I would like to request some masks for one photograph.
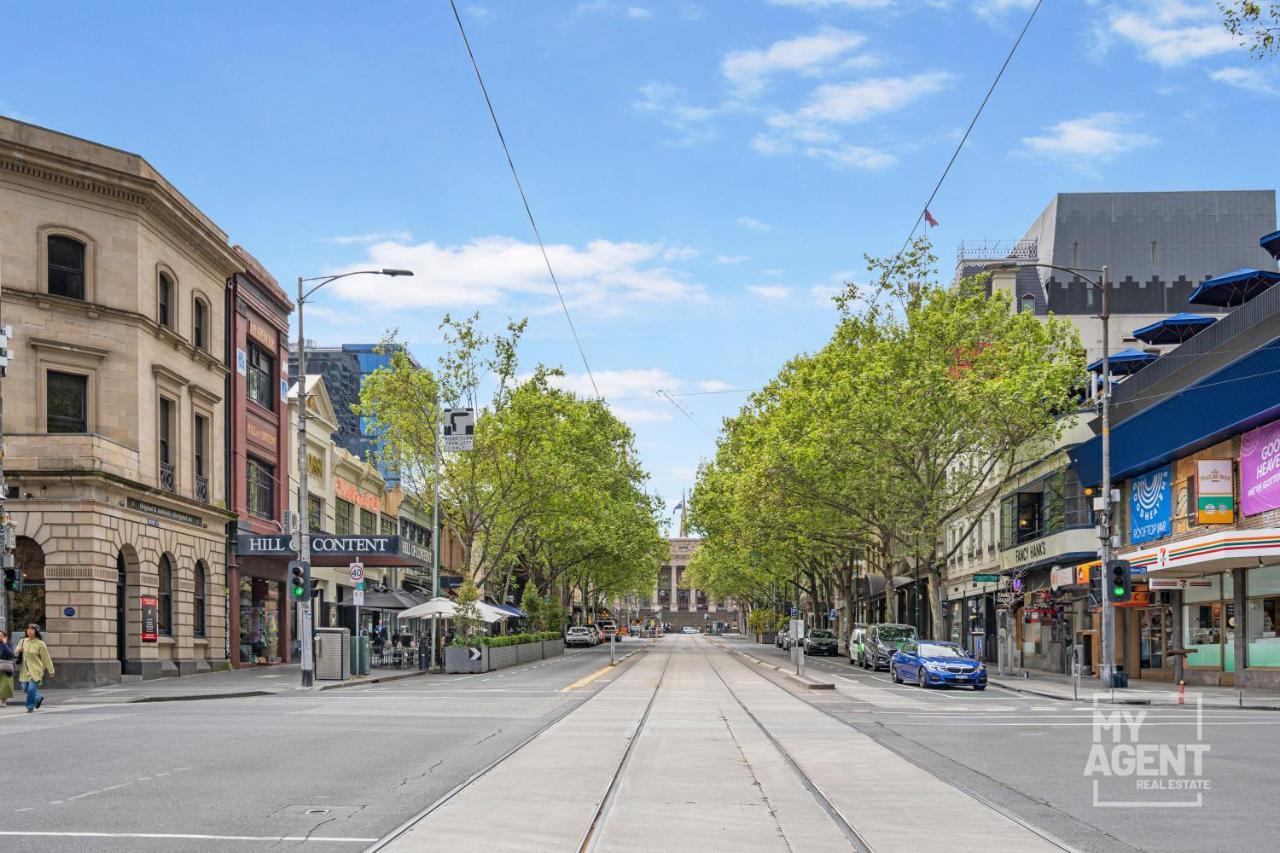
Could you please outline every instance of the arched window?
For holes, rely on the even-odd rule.
[[[197,561],[195,568],[194,613],[194,623],[193,636],[198,637],[206,637],[206,598],[207,576],[204,561]]]
[[[196,348],[207,352],[209,335],[208,324],[208,305],[202,298],[195,298],[193,305],[193,343]]]
[[[160,272],[158,276],[158,298],[157,319],[160,325],[173,329],[174,324],[174,295],[175,289],[173,280],[166,272]]]
[[[172,594],[173,572],[170,557],[166,554],[160,558],[159,573],[159,584],[157,614],[158,631],[161,635],[172,636],[173,631]]]
[[[1025,294],[1021,297],[1020,306],[1020,311],[1026,313],[1035,313],[1036,306],[1035,297],[1031,294]]]
[[[48,292],[53,295],[83,300],[85,296],[85,269],[86,247],[84,243],[64,235],[50,235],[47,242],[48,256]]]

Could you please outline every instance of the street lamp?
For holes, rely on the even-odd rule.
[[[1068,273],[1084,280],[1101,292],[1099,317],[1102,327],[1101,451],[1102,457],[1102,515],[1099,534],[1101,542],[1100,561],[1104,572],[1111,559],[1112,519],[1112,504],[1110,442],[1110,412],[1109,339],[1110,290],[1107,265],[1097,268],[1075,268],[1035,262],[1022,263],[1011,262],[988,267],[994,271],[1015,271],[1023,267],[1047,268]],[[1109,597],[1104,594],[1101,601],[1102,615],[1102,640],[1100,678],[1106,686],[1114,685],[1115,663],[1115,648],[1114,609]],[[1086,273],[1099,275],[1097,281]]]
[[[306,424],[307,415],[306,396],[306,375],[304,321],[304,305],[319,290],[335,280],[356,275],[413,276],[413,271],[401,269],[382,269],[357,271],[334,275],[308,278],[299,277],[297,305],[298,313],[298,423],[297,432],[299,477],[298,484],[298,511],[299,521],[298,544],[298,559],[303,565],[305,598],[302,602],[299,630],[301,650],[301,684],[304,689],[314,684],[314,660],[312,644],[312,616],[310,550],[310,532]],[[307,281],[317,283],[304,293],[304,285]],[[356,634],[360,631],[357,623]]]

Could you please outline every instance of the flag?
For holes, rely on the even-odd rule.
[[[673,509],[673,513],[677,511],[682,511],[685,507],[684,501],[679,502]]]
[[[936,220],[927,208],[924,211],[924,218],[927,223],[930,227],[937,227],[939,224],[937,220]]]

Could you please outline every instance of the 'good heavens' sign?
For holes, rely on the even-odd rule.
[[[1169,535],[1172,531],[1171,515],[1172,503],[1171,486],[1172,474],[1170,466],[1165,466],[1140,477],[1131,479],[1129,485],[1130,542],[1136,544],[1150,541]]]

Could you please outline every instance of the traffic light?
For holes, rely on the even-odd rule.
[[[292,600],[299,602],[304,600],[307,596],[307,591],[306,564],[300,561],[292,561],[289,563],[290,573],[290,587]]]
[[[12,592],[20,592],[22,589],[22,581],[20,569],[14,568],[4,569],[4,590]]]
[[[1129,562],[1124,560],[1114,560],[1108,563],[1106,581],[1107,585],[1106,592],[1109,601],[1116,603],[1128,602],[1132,598],[1131,566]]]

